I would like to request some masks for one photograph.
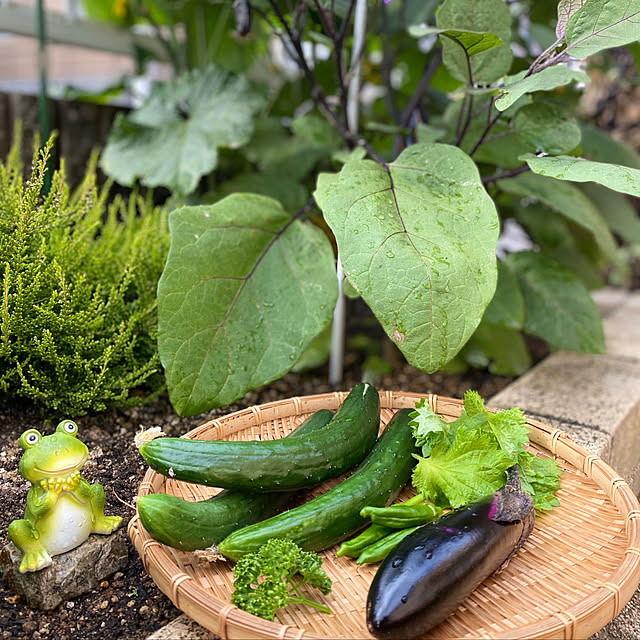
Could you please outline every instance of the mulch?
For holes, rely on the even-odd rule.
[[[64,602],[52,611],[42,611],[29,608],[21,597],[10,592],[6,581],[0,580],[0,631],[2,639],[24,638],[65,640],[70,639],[130,640],[143,639],[181,614],[148,576],[135,549],[129,545],[129,562],[125,568],[106,579],[90,593]],[[168,435],[180,435],[213,418],[253,405],[289,397],[334,391],[327,381],[326,369],[311,373],[288,374],[280,380],[250,393],[233,405],[191,418],[179,418],[164,395],[149,404],[118,412],[74,418],[79,426],[79,436],[89,447],[90,455],[82,474],[91,482],[101,482],[107,494],[106,514],[123,516],[124,527],[135,511],[133,505],[138,486],[146,471],[146,466],[134,444],[134,435],[142,429],[159,426]],[[23,517],[28,484],[17,472],[22,451],[16,443],[23,430],[34,427],[46,435],[55,428],[29,406],[0,406],[0,499],[3,507],[0,511],[0,548],[7,543],[7,528],[11,520]],[[405,363],[397,363],[393,372],[376,381],[377,388],[435,394],[460,398],[467,389],[475,389],[487,400],[512,380],[477,371],[458,375],[437,373],[428,376]],[[361,371],[353,365],[346,373],[340,389],[348,390],[360,380]]]

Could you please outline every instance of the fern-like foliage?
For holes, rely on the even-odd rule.
[[[21,398],[31,401],[52,419],[60,415],[75,416],[130,405],[164,383],[156,348],[156,286],[170,245],[165,211],[138,195],[107,203],[108,186],[98,190],[95,180],[95,162],[91,162],[82,185],[72,194],[64,180],[64,165],[52,175],[49,192],[43,190],[52,140],[39,152],[35,152],[30,178],[25,183],[19,154],[20,140],[19,130],[5,163],[0,163],[0,402]]]

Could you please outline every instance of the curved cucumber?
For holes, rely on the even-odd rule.
[[[348,478],[325,493],[301,505],[260,522],[234,531],[218,545],[218,552],[235,561],[246,553],[255,551],[270,538],[286,538],[292,540],[307,551],[317,551],[328,548],[350,535],[368,522],[359,512],[366,506],[381,506],[393,499],[409,479],[415,460],[412,454],[417,451],[410,426],[410,409],[402,409],[396,413],[361,466]]]
[[[337,477],[360,462],[374,445],[379,427],[379,397],[375,387],[361,382],[353,388],[327,426],[301,437],[261,441],[211,441],[176,438],[157,438],[141,446],[139,451],[150,467],[162,474],[181,480],[210,486],[257,492],[291,490],[312,486],[332,477]]]
[[[252,494],[230,490],[224,490],[209,499],[195,502],[185,500],[170,494],[150,494],[138,497],[137,508],[141,523],[152,537],[162,543],[184,551],[203,549],[219,542],[233,531],[273,515],[285,505],[291,494],[287,492],[265,493],[256,493]],[[322,409],[313,414],[286,437],[290,438],[302,436],[327,425],[333,417],[333,411]]]

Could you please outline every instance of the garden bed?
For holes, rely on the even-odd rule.
[[[3,640],[11,638],[64,638],[142,639],[174,618],[180,613],[148,577],[135,550],[130,546],[129,561],[125,569],[106,579],[99,587],[88,594],[63,603],[51,612],[29,609],[22,599],[9,591],[6,581],[0,582],[0,626]],[[291,374],[257,391],[248,393],[242,400],[228,407],[192,418],[179,418],[164,396],[143,407],[76,419],[80,429],[79,437],[89,446],[90,456],[82,474],[90,481],[103,483],[107,496],[106,513],[121,515],[126,523],[133,514],[133,500],[146,467],[133,442],[134,436],[140,429],[158,426],[168,435],[179,435],[212,418],[252,405],[289,397],[331,391],[325,371],[311,374]],[[50,433],[51,425],[44,427],[42,417],[28,409],[13,406],[0,409],[1,432],[0,437],[0,496],[4,507],[0,515],[0,546],[7,543],[6,531],[10,520],[22,517],[28,484],[17,472],[21,452],[16,441],[25,429],[35,427]],[[476,389],[486,400],[504,387],[513,379],[479,372],[458,375],[446,374],[425,375],[407,365],[399,365],[392,374],[380,378],[377,388],[437,394],[461,398],[466,389]],[[342,389],[348,389],[359,381],[359,370],[346,371]]]

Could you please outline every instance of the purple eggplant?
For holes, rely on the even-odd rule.
[[[378,638],[408,639],[420,636],[445,619],[484,580],[507,562],[525,541],[533,529],[534,513],[531,497],[521,491],[517,468],[511,467],[506,485],[497,492],[464,507],[450,512],[438,520],[422,526],[402,540],[382,562],[370,587],[366,610],[367,623],[370,633]]]

